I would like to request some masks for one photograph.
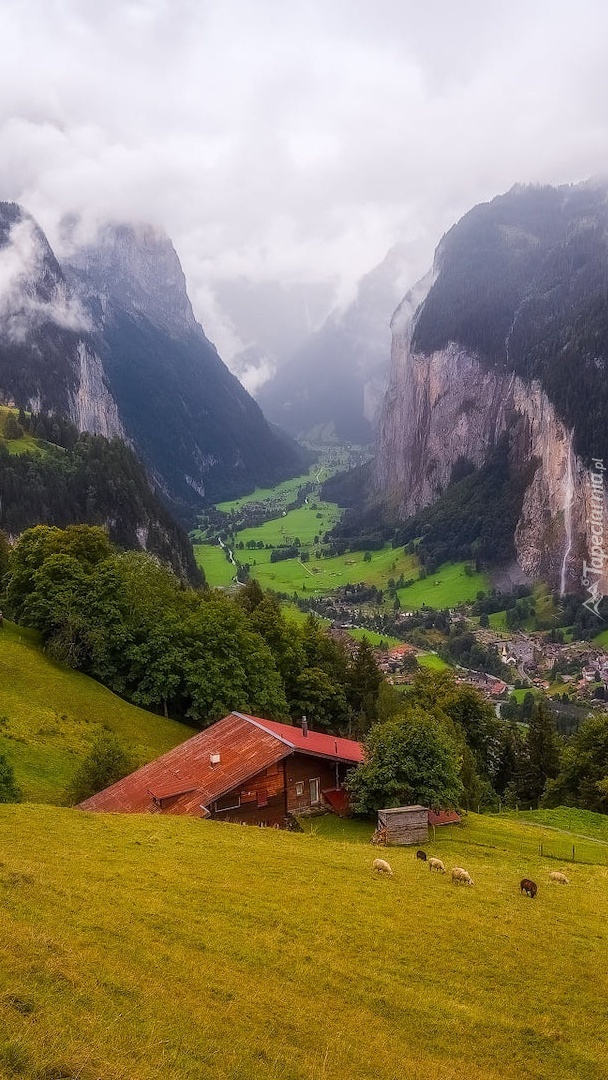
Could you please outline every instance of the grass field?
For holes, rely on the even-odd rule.
[[[196,561],[204,570],[206,581],[211,587],[220,588],[231,586],[235,575],[235,567],[228,560],[219,544],[194,544],[193,548]]]
[[[344,834],[345,824],[330,818],[334,833],[322,836],[322,818],[304,835],[166,817],[89,815],[61,808],[0,807],[2,923],[0,1071],[4,1077],[36,1080],[330,1080],[333,1076],[356,1080],[553,1080],[557,1077],[605,1080],[608,1049],[605,1003],[608,992],[607,956],[608,870],[605,866],[567,866],[570,887],[550,886],[547,873],[557,865],[535,854],[543,828],[498,819],[469,817],[467,828],[444,831],[429,848],[451,865],[468,867],[476,887],[453,886],[447,875],[431,874],[409,849],[389,849],[394,878],[375,875],[370,865],[375,854],[360,826],[358,837]],[[520,895],[517,883],[524,874],[540,883],[535,901]]]
[[[352,628],[344,631],[356,640],[360,641],[365,638],[373,646],[385,646],[389,648],[395,645],[402,644],[401,640],[386,634],[382,634],[375,631],[364,628]]]
[[[593,643],[598,646],[602,648],[608,648],[608,629],[602,631],[597,635],[593,639]]]
[[[334,504],[312,497],[310,503],[290,511],[279,517],[254,528],[243,529],[237,535],[236,539],[245,543],[253,541],[271,544],[275,547],[289,547],[299,540],[302,547],[309,547],[316,536],[321,536],[335,525],[341,516],[341,510]],[[240,550],[238,554],[240,559],[247,561],[248,552]]]
[[[14,768],[16,778],[27,800],[41,802],[61,802],[65,789],[96,736],[104,729],[116,733],[139,762],[150,760],[194,734],[193,729],[130,705],[90,678],[53,662],[41,651],[34,633],[5,622],[0,634],[0,684],[2,688],[0,707],[0,751],[4,752]]]
[[[372,553],[370,561],[364,561],[364,552],[352,553],[318,560],[311,557],[307,564],[294,559],[270,563],[270,551],[237,552],[239,556],[251,563],[251,576],[257,578],[261,586],[278,592],[327,594],[344,585],[362,583],[384,587],[389,576],[397,577],[403,572],[406,577],[417,574],[416,558],[406,555],[402,551],[389,548]]]
[[[477,571],[469,575],[465,573],[466,563],[445,563],[434,574],[415,582],[410,586],[397,591],[402,609],[414,611],[426,606],[438,609],[445,609],[476,598],[478,591],[487,591],[490,586],[488,575]]]
[[[431,652],[417,654],[416,658],[419,665],[436,671],[450,670],[450,665],[444,660],[436,654]]]
[[[36,439],[26,432],[20,439],[7,439],[5,435],[5,426],[9,415],[13,415],[17,419],[19,414],[19,410],[15,408],[10,408],[6,406],[0,406],[0,438],[10,453],[18,455],[29,453],[40,454],[45,454],[44,443],[41,447]]]

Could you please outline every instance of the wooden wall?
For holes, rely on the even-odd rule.
[[[419,843],[425,843],[428,839],[428,809],[421,807],[405,807],[387,811],[378,811],[378,827],[386,829],[387,844],[400,845],[407,845]]]
[[[348,769],[346,765],[300,753],[294,753],[286,759],[248,779],[209,807],[211,819],[256,824],[283,825],[288,813],[306,812],[315,806],[327,807],[322,796],[323,790],[342,786]],[[311,803],[310,780],[319,779],[319,799],[317,803]],[[298,794],[298,785],[302,785],[302,793]]]

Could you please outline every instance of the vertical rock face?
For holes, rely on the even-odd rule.
[[[442,498],[458,462],[480,469],[501,437],[508,437],[511,469],[529,477],[513,539],[517,562],[529,578],[543,577],[563,592],[580,591],[584,565],[595,549],[597,580],[608,594],[606,567],[597,547],[599,534],[608,541],[608,519],[605,493],[592,486],[593,460],[608,465],[608,398],[594,376],[608,358],[608,311],[597,308],[597,297],[607,294],[605,268],[597,257],[599,243],[608,262],[605,192],[585,187],[560,193],[548,188],[545,200],[523,188],[468,215],[439,246],[434,273],[410,293],[393,318],[392,377],[383,407],[375,466],[375,487],[395,504],[403,520]],[[587,326],[592,323],[594,356],[589,354]],[[598,227],[588,231],[592,209]]]
[[[94,243],[73,251],[65,270],[94,327],[104,371],[126,432],[175,510],[189,520],[204,499],[211,500],[241,494],[259,484],[271,484],[299,471],[303,456],[295,444],[268,425],[260,409],[224,364],[193,315],[179,258],[167,236],[147,226],[107,225]]]
[[[79,429],[105,435],[123,434],[117,408],[109,392],[92,335],[92,326],[83,306],[70,287],[43,233],[31,217],[17,205],[2,203],[0,207],[0,389],[5,399],[13,399],[36,412],[56,412],[68,417]]]
[[[380,405],[388,383],[390,338],[388,321],[406,283],[413,279],[412,266],[419,264],[418,246],[401,244],[391,249],[381,264],[365,276],[359,284],[356,297],[346,310],[332,313],[320,329],[311,335],[295,353],[281,364],[272,378],[262,385],[256,396],[268,416],[295,435],[304,435],[314,430],[316,437],[323,435],[348,441],[367,443],[372,441]]]

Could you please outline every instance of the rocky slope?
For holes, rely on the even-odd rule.
[[[26,408],[36,412],[58,413],[74,422],[79,429],[106,436],[124,435],[116,405],[108,389],[90,322],[82,306],[70,288],[44,234],[30,215],[15,203],[0,203],[0,395],[3,400],[13,399]]]
[[[66,273],[90,320],[99,343],[104,372],[127,433],[171,505],[187,521],[203,503],[243,493],[257,485],[272,484],[296,472],[302,464],[302,453],[292,441],[268,425],[259,407],[223,363],[193,315],[179,259],[168,237],[151,228],[108,224],[93,243],[73,250],[67,263]]]
[[[604,372],[608,357],[608,210],[606,188],[602,183],[556,189],[520,188],[473,210],[447,234],[437,249],[433,273],[408,296],[394,315],[391,378],[382,413],[375,469],[375,489],[395,505],[402,520],[439,500],[463,465],[479,469],[489,458],[501,437],[508,439],[510,470],[528,477],[513,539],[517,562],[526,576],[547,578],[563,592],[580,590],[585,565],[595,553],[595,580],[608,593],[604,563],[596,542],[608,534],[606,502],[593,479],[608,462],[608,392]]]
[[[279,365],[275,375],[257,391],[256,397],[266,414],[295,436],[311,435],[316,439],[335,439],[365,444],[373,441],[378,411],[388,382],[390,344],[389,319],[407,283],[415,279],[411,268],[418,264],[419,254],[416,245],[400,244],[391,249],[382,263],[361,280],[354,300],[344,311],[332,313],[320,329],[309,337],[292,355]]]

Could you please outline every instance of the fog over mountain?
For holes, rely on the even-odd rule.
[[[3,62],[0,74],[0,198],[26,205],[44,230],[57,254],[57,225],[65,213],[76,211],[91,225],[99,221],[151,221],[170,235],[183,262],[195,314],[226,361],[244,371],[242,353],[252,347],[271,358],[288,355],[338,307],[342,311],[354,298],[356,283],[382,260],[393,244],[422,240],[428,248],[418,272],[430,261],[437,238],[470,207],[519,181],[560,183],[579,180],[608,169],[607,8],[599,0],[484,3],[479,0],[426,5],[398,0],[338,0],[293,6],[274,0],[208,0],[109,0],[101,5],[81,0],[5,0],[3,7]],[[271,340],[282,323],[280,348]]]

